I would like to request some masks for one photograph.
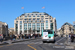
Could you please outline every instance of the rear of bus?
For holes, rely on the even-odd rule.
[[[46,42],[55,42],[54,33],[54,31],[52,30],[43,30],[42,33],[42,37],[43,43]]]

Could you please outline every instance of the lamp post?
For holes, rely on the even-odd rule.
[[[7,26],[5,26],[6,38],[7,36]]]

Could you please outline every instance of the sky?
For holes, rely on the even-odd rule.
[[[56,19],[57,27],[58,28],[56,29],[61,28],[62,25],[67,22],[73,25],[73,23],[75,20],[75,0],[0,0],[0,21],[5,22],[7,23],[9,28],[14,28],[14,20],[18,17],[25,12],[26,13],[30,13],[36,11],[41,12],[45,12],[52,16],[53,17],[57,18]],[[43,6],[45,6],[45,9],[42,9]],[[24,7],[24,9],[21,9],[21,7]]]

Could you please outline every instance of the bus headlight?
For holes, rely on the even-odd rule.
[[[54,35],[53,38],[54,40]]]
[[[54,35],[53,37],[50,38],[53,39],[54,39]]]

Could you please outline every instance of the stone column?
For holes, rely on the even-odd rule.
[[[20,21],[18,21],[18,34],[20,34]]]
[[[41,22],[40,24],[40,35],[41,33]]]
[[[28,22],[27,24],[27,35],[28,33]]]
[[[22,20],[22,34],[24,34],[24,22]]]

